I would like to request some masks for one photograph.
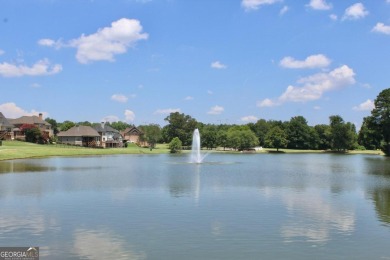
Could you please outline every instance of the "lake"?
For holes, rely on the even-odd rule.
[[[176,155],[128,155],[93,157],[31,159],[0,162],[0,246],[39,246],[41,259],[390,259],[390,159],[382,156],[365,155],[309,154],[226,154],[210,153],[203,164],[190,164],[188,154]]]

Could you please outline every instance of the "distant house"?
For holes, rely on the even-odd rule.
[[[14,127],[4,116],[0,111],[0,140],[10,140],[13,138],[13,134],[12,130]]]
[[[103,121],[102,123],[94,126],[92,127],[99,133],[100,137],[101,146],[105,148],[113,148],[122,147],[123,145],[123,138],[119,131],[106,124]]]
[[[24,140],[25,136],[21,128],[24,125],[33,125],[39,128],[41,131],[44,139],[48,140],[53,134],[53,130],[51,128],[51,124],[43,120],[43,116],[41,112],[38,116],[23,116],[19,118],[15,119],[8,119],[9,123],[10,123],[14,126],[13,130],[14,138]]]
[[[78,125],[73,127],[66,131],[62,131],[57,135],[59,144],[60,143],[87,147],[97,147],[101,146],[100,139],[100,134],[93,128],[89,126],[86,126]]]
[[[141,137],[144,133],[140,130],[134,126],[135,127],[131,127],[127,128],[123,131],[121,133],[125,141],[132,143],[135,143],[142,146],[146,146],[147,144],[148,143],[144,141],[143,142]]]

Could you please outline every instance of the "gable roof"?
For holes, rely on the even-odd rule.
[[[134,126],[132,127],[126,128],[122,133],[123,135],[127,135],[125,134],[129,135],[133,134],[134,135],[142,135],[143,133],[143,132]]]
[[[89,137],[98,137],[100,136],[98,132],[93,128],[89,126],[85,126],[79,125],[81,126],[75,126],[66,131],[63,131],[59,133],[58,134],[59,137],[84,137],[82,136]]]
[[[42,124],[47,126],[51,126],[51,124],[42,119],[37,116],[22,116],[22,117],[15,119],[8,119],[10,123],[14,124],[15,125],[30,124],[34,125],[38,124]]]
[[[4,118],[6,117],[0,112],[0,126],[9,127],[13,127],[13,125],[6,119],[8,118]]]

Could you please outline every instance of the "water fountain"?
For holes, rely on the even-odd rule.
[[[205,156],[202,156],[201,152],[199,151],[201,150],[200,137],[199,130],[197,129],[195,129],[193,133],[192,145],[190,161],[192,163],[198,163],[198,164],[202,163],[203,160]]]

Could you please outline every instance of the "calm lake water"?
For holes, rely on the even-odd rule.
[[[206,157],[204,165],[188,164],[188,155],[133,155],[94,157],[32,159],[0,162],[0,246],[40,246],[41,259],[390,259],[390,159],[378,156],[319,154],[211,154]]]

